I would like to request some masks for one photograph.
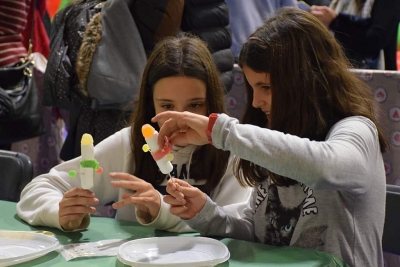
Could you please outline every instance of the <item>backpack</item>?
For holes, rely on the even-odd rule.
[[[92,100],[91,107],[96,110],[113,109],[124,110],[131,102],[136,94],[139,90],[143,71],[147,62],[147,58],[140,33],[130,10],[131,5],[133,4],[133,0],[109,0],[102,6],[102,11],[94,16],[89,23],[84,35],[78,58],[76,67],[81,84],[81,91]]]
[[[91,106],[93,110],[116,109],[122,110],[133,98],[140,84],[142,72],[147,60],[145,52],[134,20],[127,6],[132,0],[82,0],[69,6],[57,13],[53,21],[50,44],[51,50],[45,75],[42,101],[44,106],[55,106],[72,111],[77,110],[84,106]],[[93,34],[97,34],[95,39]]]

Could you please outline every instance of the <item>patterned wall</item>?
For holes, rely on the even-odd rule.
[[[366,82],[371,89],[375,100],[378,105],[378,120],[383,129],[385,135],[390,144],[390,150],[383,155],[384,159],[386,174],[386,180],[388,184],[395,184],[400,186],[400,99],[400,72],[396,72],[363,70],[355,70],[363,81]],[[225,100],[228,111],[232,117],[240,119],[244,111],[246,102],[246,97],[243,71],[237,66],[234,67],[234,83]],[[400,267],[400,256],[391,254],[385,253],[385,267]]]

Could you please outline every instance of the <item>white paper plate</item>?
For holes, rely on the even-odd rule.
[[[209,238],[199,237],[175,236],[177,237],[159,237],[139,239],[127,242],[119,247],[118,258],[122,263],[132,266],[137,266],[141,267],[146,266],[188,266],[192,267],[207,266],[214,266],[229,259],[230,255],[229,251],[225,244],[217,240]]]
[[[53,236],[47,235],[43,233],[32,232],[28,231],[0,231],[0,267],[8,266],[25,262],[37,258],[46,254],[58,248],[59,246],[59,241]]]

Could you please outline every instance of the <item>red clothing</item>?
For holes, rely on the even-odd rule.
[[[0,0],[0,66],[6,66],[11,65],[18,61],[22,57],[27,56],[27,50],[24,44],[23,33],[26,27],[27,23],[28,15],[31,3],[31,0],[19,1],[10,1]]]
[[[21,58],[26,56],[29,42],[32,38],[33,48],[32,52],[41,52],[47,59],[50,51],[49,46],[49,39],[42,20],[44,9],[43,9],[45,1],[39,1],[37,7],[33,6],[34,2],[31,0],[23,0],[14,1],[0,0],[0,67],[12,65],[18,61]]]

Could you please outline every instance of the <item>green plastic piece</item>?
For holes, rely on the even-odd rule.
[[[96,171],[97,171],[99,167],[99,163],[98,161],[94,159],[95,160],[82,160],[80,163],[81,167],[86,168],[92,168]]]
[[[70,170],[69,172],[69,176],[72,178],[75,178],[77,174],[78,173],[74,170]]]

